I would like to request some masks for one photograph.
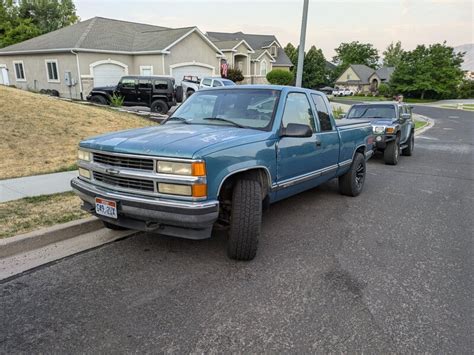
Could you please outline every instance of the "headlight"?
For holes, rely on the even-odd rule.
[[[383,126],[377,126],[373,127],[373,132],[377,134],[381,134],[385,132],[385,127]]]
[[[158,189],[159,193],[176,195],[191,196],[192,194],[192,187],[189,185],[172,184],[164,183],[158,183]]]
[[[91,153],[87,151],[81,150],[79,148],[78,153],[78,159],[81,160],[87,161],[91,161]]]
[[[203,162],[183,163],[181,162],[158,161],[157,166],[157,173],[170,174],[180,175],[195,176],[205,176],[206,172],[205,163]]]
[[[91,174],[90,170],[88,170],[83,168],[79,168],[78,171],[79,171],[79,175],[82,177],[89,179],[91,178]]]

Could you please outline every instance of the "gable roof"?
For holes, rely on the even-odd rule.
[[[241,32],[227,33],[225,32],[207,32],[208,37],[220,48],[222,48],[218,43],[225,41],[234,41],[245,40],[257,53],[257,50],[267,48],[274,42],[275,42],[279,45],[277,55],[273,64],[275,66],[293,66],[291,61],[286,54],[282,48],[276,37],[273,35],[248,34]]]
[[[348,83],[369,84],[369,80],[371,76],[376,75],[383,81],[389,81],[392,74],[395,68],[393,67],[383,67],[376,70],[372,68],[362,64],[353,64],[348,67],[348,69],[351,68],[359,78],[359,80],[351,80],[347,81]],[[347,70],[347,68],[336,81],[337,83],[342,78]]]
[[[260,59],[265,53],[271,58],[270,60],[273,64],[275,61],[275,59],[270,53],[267,49],[257,49],[251,56],[251,60],[254,61],[259,61]]]
[[[381,80],[384,81],[389,81],[391,76],[393,73],[395,69],[395,67],[382,67],[378,69],[377,68],[376,73]]]
[[[190,34],[196,31],[212,47],[220,54],[220,50],[203,34],[195,27],[174,28],[175,29],[152,25],[117,20],[99,17],[95,17],[25,41],[17,44],[0,49],[0,54],[6,54],[14,52],[26,52],[68,51],[73,50],[114,52],[131,54],[145,52],[166,52],[170,47]]]

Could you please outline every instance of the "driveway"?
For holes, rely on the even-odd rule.
[[[336,181],[273,205],[264,216],[263,235],[256,259],[248,263],[231,261],[225,257],[225,238],[217,232],[211,240],[195,241],[167,238],[144,233],[51,264],[0,284],[0,341],[2,352],[57,352],[66,353],[89,352],[276,352],[393,352],[468,353],[472,352],[473,266],[472,249],[474,195],[473,180],[473,119],[468,112],[421,107],[416,112],[434,118],[435,126],[417,139],[414,157],[402,157],[398,167],[385,166],[379,156],[369,161],[365,191],[357,198],[342,197],[337,191]]]

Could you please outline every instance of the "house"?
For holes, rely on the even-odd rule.
[[[347,88],[355,92],[364,93],[375,92],[381,83],[388,83],[395,68],[393,67],[383,67],[376,70],[365,65],[359,64],[353,64],[348,67],[335,82],[336,87],[342,87]]]
[[[103,86],[116,85],[123,75],[162,75],[173,76],[178,84],[185,75],[208,76],[219,75],[221,58],[225,55],[209,38],[196,27],[170,28],[97,17],[90,19],[28,40],[11,46],[0,49],[0,75],[2,84],[13,85],[22,89],[37,90],[45,89],[56,90],[63,96],[78,99],[84,98],[94,86]]]
[[[280,44],[274,35],[247,34],[242,32],[229,33],[221,32],[207,32],[208,37],[221,51],[224,55],[223,59],[231,67],[239,68],[242,72],[244,76],[244,83],[257,84],[267,84],[266,74],[273,69],[279,69],[289,71],[293,65]]]

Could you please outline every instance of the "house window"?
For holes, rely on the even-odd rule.
[[[347,80],[350,80],[351,79],[351,75],[349,74],[347,74]]]
[[[16,81],[26,81],[24,67],[23,61],[17,61],[13,62],[15,70],[15,75]]]
[[[271,49],[271,55],[274,57],[278,56],[277,55],[277,48],[276,46],[272,46]]]
[[[243,72],[243,62],[241,61],[240,60],[237,64],[238,69],[242,72]]]
[[[149,76],[153,75],[153,66],[140,66],[140,75],[145,76]]]
[[[266,60],[262,60],[260,64],[260,75],[262,76],[266,76],[267,72],[267,64]]]
[[[52,60],[45,60],[46,65],[46,69],[48,82],[59,82],[58,67],[58,61],[54,59],[55,60],[51,59]]]

